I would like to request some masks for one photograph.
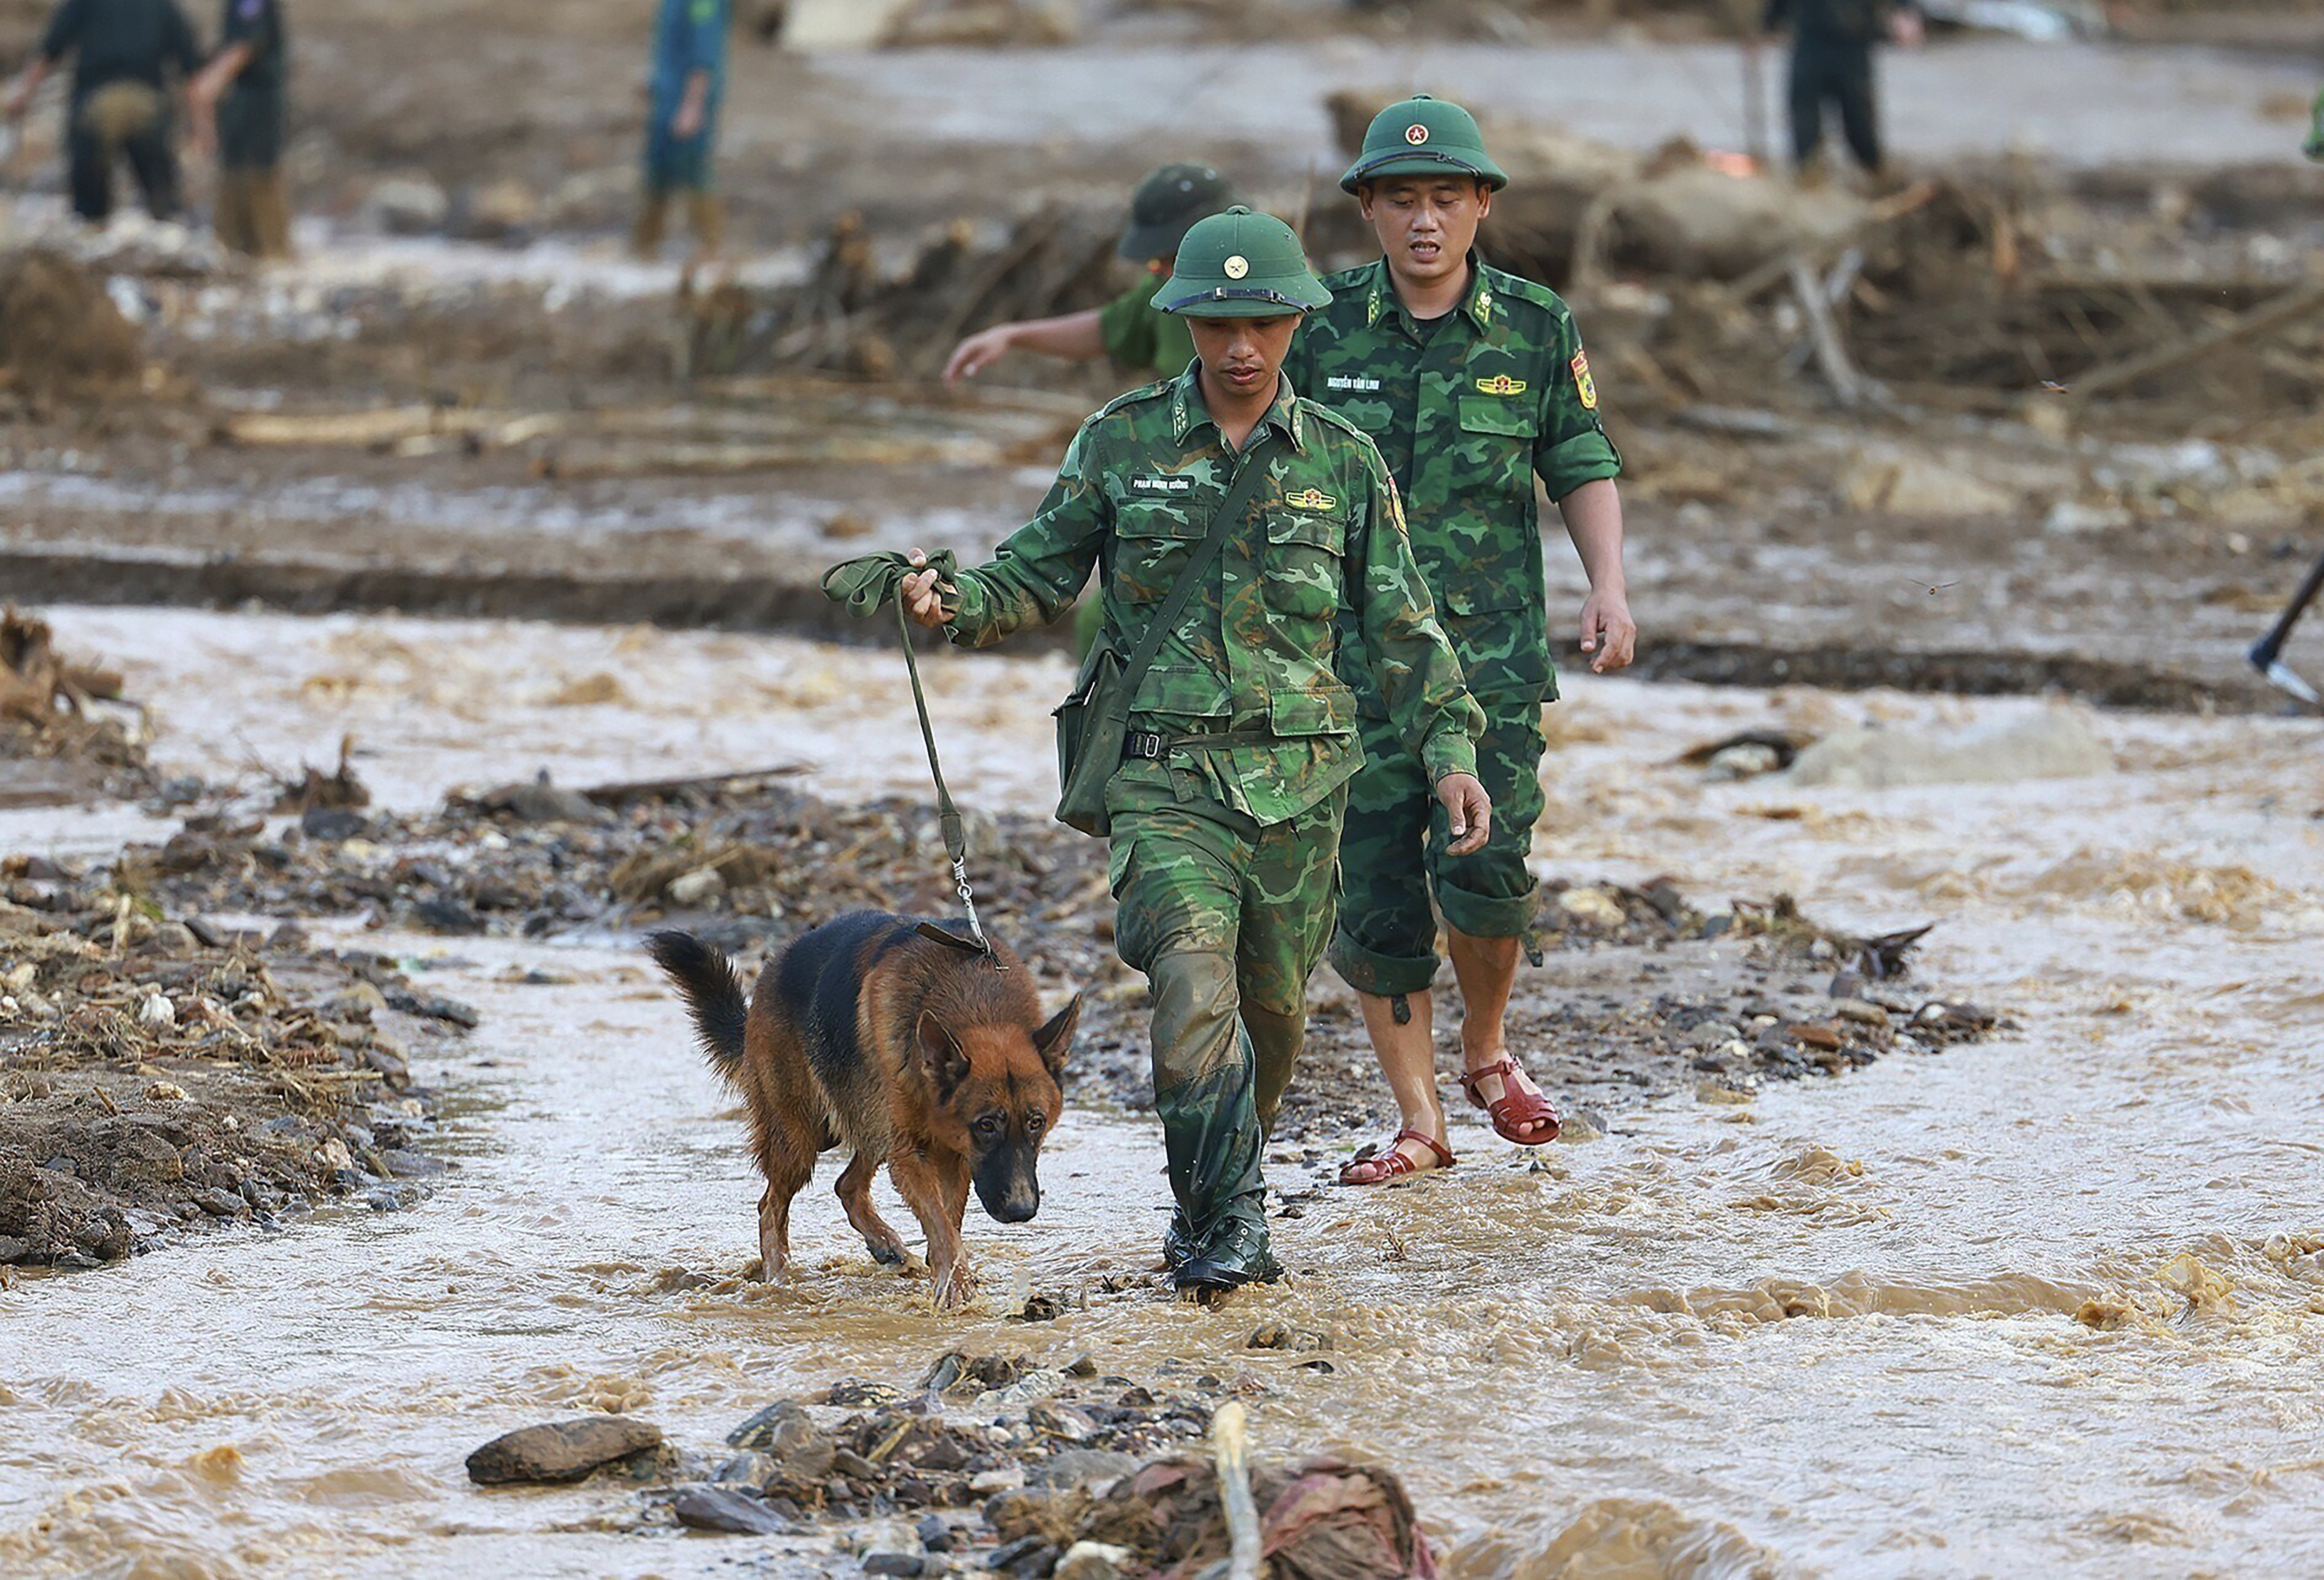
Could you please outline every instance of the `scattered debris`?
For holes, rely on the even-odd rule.
[[[31,400],[101,398],[136,391],[144,368],[139,336],[95,273],[58,251],[36,248],[0,253],[0,390]]]
[[[122,717],[94,712],[93,703],[122,703],[123,677],[116,672],[66,659],[54,651],[51,629],[44,620],[10,606],[0,611],[0,807],[74,804],[99,795],[123,798],[151,789],[141,713],[124,708],[140,725],[134,733]]]
[[[83,896],[20,857],[0,863],[0,1241],[5,1261],[84,1268],[152,1248],[217,1221],[274,1228],[328,1197],[358,1198],[380,1212],[412,1206],[442,1165],[419,1150],[433,1132],[433,1095],[411,1083],[408,1049],[474,1013],[411,995],[400,969],[381,957],[312,951],[288,928],[272,942],[173,920],[150,902],[115,889]]]

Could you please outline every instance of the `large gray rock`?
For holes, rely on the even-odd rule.
[[[2080,776],[2111,772],[2116,766],[2110,751],[2079,712],[2066,707],[2051,707],[2033,715],[1951,734],[1935,734],[1916,727],[1849,730],[1823,739],[1803,750],[1790,773],[1797,785],[1873,789],[1917,785],[1996,783]]]
[[[622,1416],[600,1415],[524,1428],[492,1440],[471,1454],[466,1462],[470,1479],[479,1484],[559,1484],[582,1480],[601,1467],[659,1447],[663,1438],[661,1429],[650,1423]]]
[[[692,1486],[681,1490],[673,1502],[673,1513],[679,1523],[688,1528],[722,1533],[762,1535],[779,1533],[790,1529],[789,1523],[755,1498],[724,1486]]]

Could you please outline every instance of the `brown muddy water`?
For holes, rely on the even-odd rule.
[[[731,1105],[689,1052],[678,1008],[623,946],[392,940],[485,1019],[450,1068],[420,1071],[454,1096],[456,1174],[414,1212],[329,1216],[276,1237],[217,1237],[87,1274],[22,1280],[0,1294],[0,1572],[180,1575],[853,1573],[832,1548],[631,1530],[637,1494],[616,1485],[487,1494],[466,1484],[461,1457],[502,1429],[594,1407],[631,1409],[702,1453],[754,1407],[851,1374],[908,1382],[945,1348],[1000,1349],[1148,1374],[1170,1360],[1266,1384],[1252,1418],[1260,1453],[1326,1447],[1381,1455],[1398,1466],[1459,1576],[2317,1573],[2324,1557],[2324,730],[2315,722],[2095,715],[2116,769],[2070,779],[1863,790],[1709,782],[1672,760],[1694,741],[1748,726],[1953,733],[2042,705],[1581,680],[1555,711],[1544,868],[1631,880],[1668,870],[1703,893],[1792,890],[1821,914],[1869,927],[1933,918],[1926,970],[2014,1014],[2017,1034],[1722,1104],[1675,1098],[1616,1114],[1609,1138],[1528,1158],[1455,1114],[1459,1172],[1399,1190],[1329,1192],[1277,1228],[1294,1281],[1204,1314],[1143,1283],[1164,1214],[1158,1144],[1144,1122],[1071,1108],[1047,1162],[1044,1214],[1031,1226],[969,1225],[987,1292],[964,1318],[937,1318],[920,1287],[871,1266],[825,1188],[802,1196],[800,1287],[680,1288],[676,1271],[731,1277],[753,1255],[753,1182]],[[766,638],[499,625],[51,610],[60,645],[117,661],[167,721],[159,766],[229,777],[251,757],[324,762],[348,729],[390,805],[549,766],[561,781],[808,758],[825,795],[914,789],[918,770],[893,655]],[[954,785],[970,802],[1041,796],[1056,660],[933,662]],[[1243,1343],[1270,1318],[1333,1334],[1333,1374]],[[78,847],[117,834],[66,812],[10,820],[13,848]],[[1008,1323],[1012,1299],[1034,1290],[1087,1299],[1053,1324]]]

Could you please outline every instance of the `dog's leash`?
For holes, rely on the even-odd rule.
[[[911,628],[899,590],[896,601],[899,625],[915,705],[936,795],[940,829],[958,897],[964,909],[973,942],[929,923],[920,926],[921,933],[965,951],[982,952],[997,969],[1006,969],[982,927],[966,868],[965,821],[951,796],[942,772],[932,725],[917,663]]]

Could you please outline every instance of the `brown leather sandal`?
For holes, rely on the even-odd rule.
[[[1343,1185],[1376,1185],[1399,1177],[1449,1169],[1457,1162],[1455,1156],[1447,1147],[1414,1128],[1400,1129],[1383,1152],[1349,1162],[1340,1170],[1339,1182]],[[1407,1139],[1418,1142],[1437,1156],[1436,1170],[1422,1170],[1412,1159],[1396,1149]],[[1366,1166],[1377,1167],[1379,1171],[1369,1179],[1351,1179],[1351,1171]]]
[[[1498,1135],[1521,1145],[1540,1145],[1555,1139],[1560,1131],[1560,1117],[1545,1094],[1523,1092],[1515,1087],[1514,1077],[1522,1071],[1513,1057],[1505,1056],[1497,1063],[1461,1076],[1459,1080],[1472,1103],[1486,1109]],[[1488,1104],[1480,1094],[1478,1082],[1491,1075],[1502,1078],[1503,1097]],[[1547,1130],[1529,1136],[1520,1132],[1519,1125],[1546,1121]]]

